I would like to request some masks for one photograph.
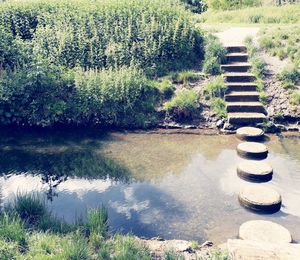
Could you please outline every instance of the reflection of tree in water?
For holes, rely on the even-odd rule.
[[[69,177],[73,177],[91,179],[106,179],[108,178],[114,181],[121,181],[125,182],[129,180],[130,174],[129,170],[119,163],[103,155],[92,150],[69,150],[62,152],[53,153],[29,151],[24,149],[15,149],[11,150],[1,149],[0,168],[0,173],[3,175],[9,176],[13,174],[23,174],[40,175],[43,183],[46,183],[49,187],[47,195],[50,200],[55,194],[55,188],[62,182],[66,181]]]

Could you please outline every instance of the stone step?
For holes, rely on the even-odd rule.
[[[227,88],[227,90],[228,92],[233,91],[256,91],[257,89],[257,84],[253,82],[231,82],[229,83],[225,83],[225,85]]]
[[[238,46],[228,46],[226,47],[227,53],[238,53],[242,52],[243,53],[247,52],[247,50],[246,46],[240,45],[236,45]]]
[[[221,69],[226,72],[246,72],[251,68],[251,64],[246,62],[233,62],[235,63],[230,63],[221,65]]]
[[[226,55],[226,59],[228,63],[231,62],[247,62],[248,60],[248,55],[247,53],[237,52],[233,52],[231,53],[227,53]]]
[[[230,102],[243,102],[241,101],[247,102],[251,102],[259,101],[259,93],[255,91],[232,91],[225,95],[225,101]]]
[[[259,102],[227,102],[226,104],[227,112],[248,112],[261,113],[266,114],[266,111],[263,105]]]
[[[228,113],[228,122],[231,124],[243,125],[246,124],[252,124],[261,123],[265,121],[266,119],[266,115],[262,113],[241,113],[237,112],[239,113]]]
[[[251,73],[245,72],[237,73],[239,72],[233,72],[229,73],[225,73],[224,76],[227,82],[233,82],[237,83],[244,82],[254,82],[256,79],[255,75]]]

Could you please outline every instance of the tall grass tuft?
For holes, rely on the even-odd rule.
[[[13,206],[12,210],[18,214],[22,220],[26,222],[27,224],[32,225],[37,224],[47,213],[46,203],[45,198],[40,195],[37,193],[28,193],[24,194],[18,193],[15,198],[13,202]]]
[[[106,237],[107,236],[108,228],[108,212],[106,207],[102,206],[102,207],[94,209],[89,209],[88,212],[88,221],[87,226],[89,230],[90,233],[95,233],[101,235],[102,237]]]
[[[206,99],[210,99],[218,97],[224,97],[225,91],[226,93],[227,88],[225,84],[224,80],[222,76],[217,76],[210,81],[204,86],[203,93]]]

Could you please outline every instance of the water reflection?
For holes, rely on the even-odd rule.
[[[265,184],[273,186],[283,195],[283,207],[281,212],[270,216],[259,216],[240,207],[236,196],[242,187],[249,184],[239,179],[236,174],[236,165],[241,160],[236,154],[235,148],[239,141],[233,136],[210,136],[133,134],[113,133],[108,135],[96,136],[86,134],[82,136],[61,136],[19,135],[20,138],[2,137],[0,141],[1,159],[0,171],[3,175],[0,180],[3,187],[3,197],[6,202],[18,191],[47,193],[52,201],[48,204],[54,214],[68,221],[72,221],[79,217],[85,218],[86,209],[104,204],[109,207],[110,225],[113,231],[127,232],[131,231],[136,235],[149,237],[158,236],[165,238],[197,239],[203,241],[208,238],[216,242],[222,242],[227,238],[236,236],[239,225],[247,220],[259,218],[274,220],[293,230],[294,240],[300,240],[300,230],[295,228],[300,225],[299,199],[300,163],[299,139],[279,139],[272,135],[267,144],[270,149],[269,161],[275,170],[273,182]]]

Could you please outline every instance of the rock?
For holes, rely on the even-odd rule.
[[[237,150],[238,154],[242,157],[256,159],[265,159],[267,156],[268,155],[268,151],[267,147],[263,144],[255,142],[245,142],[241,143],[237,146]]]
[[[238,138],[242,140],[261,140],[264,135],[264,131],[258,128],[252,127],[240,127],[242,128],[238,128],[236,132]]]
[[[293,260],[300,259],[300,244],[292,244],[286,243],[280,244],[276,244],[264,242],[260,242],[248,240],[234,239],[229,239],[227,242],[227,246],[228,252],[230,256],[230,259],[241,260],[258,260],[256,259],[263,260]]]
[[[227,122],[225,122],[223,128],[223,130],[235,130],[235,127],[229,123]]]
[[[257,182],[263,182],[268,181],[272,179],[273,171],[272,167],[268,164],[264,162],[256,161],[251,161],[247,160],[242,162],[238,164],[237,171],[238,174],[241,179]]]
[[[220,119],[220,120],[217,121],[216,126],[218,128],[222,128],[224,124],[224,121]]]
[[[213,246],[213,242],[209,241],[205,241],[203,244],[202,243],[200,247],[202,248],[203,247],[209,247]]]
[[[240,192],[239,197],[239,201],[241,205],[248,209],[259,212],[264,213],[274,213],[280,210],[281,206],[281,197],[279,193],[273,189],[264,186],[258,185],[252,185],[245,188]]]
[[[279,129],[281,130],[279,131],[287,131],[286,127],[284,126],[286,125],[280,124],[276,124],[275,126]]]
[[[282,243],[291,243],[292,241],[292,237],[290,233],[287,229],[280,225],[276,223],[270,221],[260,220],[251,220],[253,221],[248,221],[242,224],[239,229],[239,238],[240,238],[244,240],[250,240],[259,242]]]

